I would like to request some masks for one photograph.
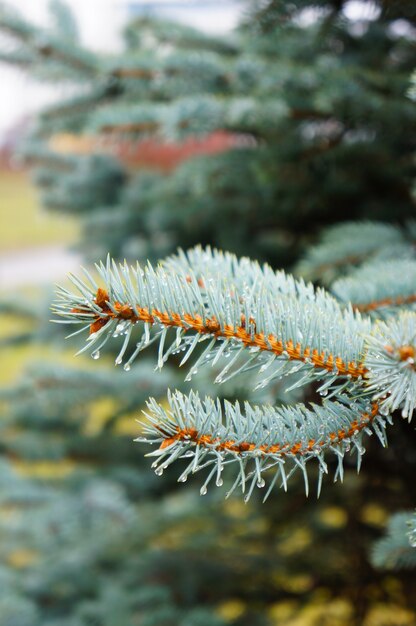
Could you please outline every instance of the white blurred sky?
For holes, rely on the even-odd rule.
[[[132,0],[67,0],[78,20],[83,43],[95,49],[109,52],[116,51],[121,45],[120,33],[123,25],[128,18],[128,7]],[[0,110],[0,145],[7,131],[27,115],[38,110],[45,104],[52,101],[59,95],[56,89],[31,80],[25,72],[0,63],[0,83],[1,87]],[[186,0],[163,0],[163,7],[158,10],[163,15],[189,23],[210,32],[223,33],[233,28],[238,20],[237,6],[224,1],[221,7],[221,1],[215,6],[200,0],[200,5],[190,2],[190,6],[186,8]],[[41,25],[48,25],[48,0],[6,0],[23,14],[25,18]],[[136,0],[136,4],[154,5],[156,10],[161,0]]]

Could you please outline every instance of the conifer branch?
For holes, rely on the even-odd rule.
[[[374,261],[364,265],[352,272],[346,277],[337,280],[332,286],[331,291],[342,301],[346,303],[351,302],[354,309],[361,312],[368,313],[372,312],[388,314],[401,307],[410,307],[416,303],[415,285],[416,281],[416,261],[410,258],[387,261]]]
[[[50,122],[51,118],[55,122],[60,121],[59,118],[64,118],[68,115],[83,113],[90,110],[98,104],[105,103],[105,100],[108,94],[108,88],[104,85],[97,85],[88,91],[89,92],[48,107],[40,114],[40,125]],[[62,122],[65,123],[65,118]]]
[[[411,305],[416,303],[416,294],[411,294],[407,296],[398,296],[395,298],[385,298],[381,300],[371,301],[367,303],[355,304],[353,306],[354,309],[361,312],[370,312],[375,311],[379,309],[387,309],[394,308]]]
[[[73,170],[76,165],[76,162],[73,156],[60,154],[53,151],[36,142],[27,149],[22,151],[25,162],[28,166],[35,167],[40,166],[48,169],[49,170],[55,170],[61,172],[69,172]]]
[[[391,413],[399,408],[403,416],[410,421],[416,406],[416,314],[405,310],[396,317],[391,318],[386,322],[377,322],[373,332],[367,339],[368,353],[365,361],[369,370],[367,376],[368,390],[372,393],[375,400],[382,399],[383,411]]]
[[[191,266],[186,266],[186,257],[182,256],[182,266],[171,259],[155,271],[150,265],[129,270],[127,266],[105,265],[96,266],[106,285],[106,290],[73,280],[81,291],[81,296],[74,296],[63,290],[54,311],[70,320],[87,323],[90,335],[88,342],[89,349],[96,349],[96,344],[108,340],[114,333],[127,332],[129,338],[135,325],[139,322],[144,323],[145,333],[140,343],[140,350],[150,343],[150,329],[160,324],[163,330],[156,332],[153,338],[162,341],[158,364],[160,368],[170,354],[185,348],[186,352],[183,362],[187,361],[199,341],[211,340],[202,360],[198,359],[198,365],[218,361],[220,357],[233,353],[234,357],[222,372],[229,374],[232,365],[237,362],[239,351],[250,350],[250,368],[256,363],[261,372],[269,369],[267,381],[293,370],[292,360],[299,362],[298,369],[308,376],[319,378],[330,374],[334,381],[339,377],[359,379],[367,373],[361,361],[364,350],[362,334],[369,330],[368,322],[350,311],[343,312],[335,300],[328,294],[285,275],[244,259],[239,263],[233,256],[209,251],[197,250],[190,253],[190,259],[195,262],[196,275]],[[176,328],[175,339],[169,348],[164,347],[168,328]],[[206,272],[199,274],[198,257],[200,265],[205,258]],[[117,361],[122,358],[129,345],[125,342]],[[127,362],[128,366],[137,355],[136,350]],[[322,329],[326,327],[328,331],[325,337]]]
[[[0,6],[0,18],[1,30],[15,38],[18,41],[22,43],[38,57],[44,60],[53,60],[59,62],[80,73],[90,76],[96,74],[98,69],[95,56],[83,48],[73,43],[69,46],[67,41],[63,41],[46,30],[37,29],[20,17],[16,12],[8,10],[4,6]]]
[[[165,19],[155,19],[149,16],[143,16],[132,21],[125,29],[125,36],[128,44],[131,51],[138,49],[148,48],[153,49],[159,45],[168,44],[175,46],[175,48],[190,50],[195,49],[199,51],[213,51],[232,56],[239,52],[241,45],[239,41],[232,36],[227,37],[226,41],[222,38],[202,33],[198,30],[189,26]]]
[[[277,408],[270,406],[252,406],[246,402],[243,411],[238,403],[225,402],[224,407],[209,398],[202,399],[194,392],[188,396],[175,392],[168,395],[169,411],[151,399],[148,403],[148,410],[145,414],[149,421],[144,424],[144,436],[136,440],[159,445],[158,449],[147,455],[157,458],[152,466],[159,475],[175,460],[192,456],[190,462],[179,478],[179,482],[185,482],[189,475],[211,466],[208,477],[201,489],[201,496],[206,493],[209,482],[215,478],[216,486],[223,485],[222,472],[226,465],[233,464],[238,466],[237,477],[227,497],[238,487],[246,494],[245,501],[249,499],[255,486],[262,488],[266,485],[263,473],[275,467],[275,472],[264,499],[268,498],[277,480],[286,490],[288,478],[299,468],[303,473],[306,493],[310,492],[306,464],[313,459],[319,462],[318,495],[320,491],[323,475],[329,473],[325,459],[326,451],[335,454],[338,460],[335,479],[343,477],[343,458],[349,450],[357,452],[357,467],[360,467],[361,457],[364,452],[362,445],[362,435],[364,431],[370,434],[372,426],[385,446],[385,420],[378,413],[378,404],[367,407],[362,403],[355,403],[349,407],[336,402],[327,401],[321,406],[313,406],[309,409],[301,405]]]
[[[187,381],[204,365],[220,365],[223,357],[229,357],[216,379],[220,384],[244,372],[256,370],[258,388],[277,378],[297,372],[295,387],[320,379],[319,393],[336,397],[337,402],[326,400],[321,407],[309,409],[302,405],[283,408],[245,406],[244,415],[238,404],[221,406],[208,398],[203,403],[195,393],[187,397],[175,392],[169,396],[170,409],[168,413],[152,400],[149,405],[151,426],[145,432],[147,441],[159,443],[156,465],[159,473],[176,458],[193,456],[187,473],[213,465],[202,490],[216,473],[219,482],[223,465],[238,460],[240,469],[234,488],[251,480],[248,497],[256,484],[263,484],[262,471],[276,464],[283,483],[282,462],[288,457],[304,474],[307,486],[306,462],[315,456],[322,466],[325,449],[338,455],[339,464],[336,476],[342,476],[342,460],[347,449],[353,443],[360,459],[361,434],[371,428],[385,444],[384,427],[392,412],[398,408],[410,419],[416,406],[416,314],[406,313],[389,323],[373,325],[350,307],[345,309],[327,292],[244,258],[239,260],[234,255],[197,248],[169,258],[156,269],[151,266],[131,268],[110,261],[96,266],[105,286],[100,288],[86,271],[87,282],[72,276],[80,295],[60,289],[54,311],[67,322],[83,324],[78,332],[88,332],[87,344],[80,351],[91,350],[93,358],[98,358],[101,349],[111,338],[124,337],[115,364],[124,362],[126,371],[144,347],[158,342],[158,368],[173,354],[184,353],[181,364],[188,362],[201,342],[206,344],[191,366]],[[245,467],[252,458],[256,468]],[[175,335],[168,342],[168,335],[173,330]]]
[[[390,517],[388,523],[386,536],[379,540],[374,546],[372,556],[372,562],[376,567],[386,569],[413,569],[416,565],[416,513],[408,512],[399,512]]]
[[[224,98],[198,94],[191,97],[178,98],[168,105],[161,102],[150,102],[143,104],[127,106],[112,106],[102,107],[92,118],[90,124],[92,132],[123,134],[160,133],[167,137],[179,137],[210,132],[220,129],[232,132],[258,135],[277,130],[289,113],[288,105],[281,99],[265,99],[259,103],[255,99],[243,97]]]
[[[409,518],[408,525],[409,529],[407,534],[408,536],[411,547],[416,548],[416,511],[415,511],[410,519]],[[416,559],[416,554],[415,557]]]
[[[319,242],[314,246],[310,247],[305,257],[297,266],[297,273],[311,280],[318,280],[326,284],[331,283],[338,274],[346,269],[359,264],[370,259],[389,259],[402,256],[409,256],[409,245],[402,231],[394,225],[378,222],[364,221],[360,222],[354,221],[332,226],[323,231]]]

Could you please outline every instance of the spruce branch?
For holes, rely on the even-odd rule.
[[[372,552],[372,562],[376,567],[386,569],[413,569],[416,565],[416,552],[415,548],[416,544],[416,514],[409,511],[407,512],[400,512],[391,516],[388,522],[386,536],[380,539],[375,545]]]
[[[85,269],[85,278],[70,277],[80,293],[74,294],[60,287],[54,310],[66,323],[81,324],[81,329],[72,334],[88,333],[86,345],[79,352],[90,350],[95,359],[108,341],[122,336],[122,345],[115,361],[127,370],[142,350],[153,343],[158,345],[158,368],[162,367],[170,355],[183,353],[181,366],[198,352],[187,377],[188,381],[204,365],[219,365],[228,358],[215,380],[220,384],[241,373],[255,370],[258,388],[277,378],[296,373],[295,387],[317,380],[321,381],[318,391],[337,400],[325,399],[322,406],[256,407],[246,403],[242,413],[239,404],[221,404],[207,398],[203,402],[195,392],[186,397],[178,392],[169,394],[169,411],[150,400],[145,440],[161,445],[152,455],[157,457],[155,464],[158,473],[178,458],[193,457],[180,481],[190,473],[209,466],[210,471],[202,493],[215,474],[220,484],[223,466],[238,461],[239,472],[233,488],[249,486],[246,496],[250,497],[255,484],[263,485],[262,472],[275,465],[277,470],[267,496],[280,476],[283,486],[288,481],[282,463],[291,460],[290,474],[297,468],[303,472],[308,491],[306,462],[316,456],[322,471],[326,450],[338,456],[338,467],[335,477],[342,476],[342,460],[352,444],[357,451],[359,465],[363,451],[361,443],[362,433],[374,431],[385,445],[384,429],[391,413],[398,408],[410,419],[416,405],[416,373],[414,365],[416,350],[416,314],[407,312],[388,323],[373,324],[350,307],[345,309],[327,292],[244,258],[239,260],[231,254],[198,247],[186,253],[181,251],[155,268],[150,264],[133,268],[108,261],[95,266],[105,286],[100,288]],[[195,350],[204,341],[203,351]]]
[[[97,84],[89,88],[88,92],[69,99],[45,108],[45,109],[40,116],[40,124],[44,125],[53,120],[55,124],[59,121],[61,124],[65,123],[65,116],[87,112],[105,100],[107,93],[107,87],[103,84]],[[59,120],[59,118],[64,118],[63,120]]]
[[[36,28],[26,21],[15,11],[13,11],[2,4],[0,6],[0,26],[2,31],[7,33],[19,43],[24,45],[26,49],[31,50],[35,57],[47,62],[52,61],[60,63],[80,74],[90,77],[96,74],[98,70],[96,59],[94,55],[79,45],[62,38],[44,29],[43,30]]]
[[[260,137],[269,132],[277,130],[290,112],[284,100],[275,98],[259,102],[253,98],[237,97],[226,98],[197,94],[191,97],[178,98],[168,105],[161,102],[150,102],[137,105],[111,106],[102,107],[90,121],[91,132],[122,134],[140,134],[157,133],[170,138],[181,138],[188,135],[208,133],[219,129],[239,133],[249,133]]]
[[[125,365],[129,368],[139,351],[155,340],[159,341],[158,367],[162,367],[170,354],[186,350],[182,363],[187,361],[199,342],[208,340],[208,345],[191,369],[191,376],[201,364],[218,362],[223,356],[233,356],[216,379],[219,383],[235,374],[234,366],[241,372],[254,367],[263,373],[258,386],[263,386],[275,377],[293,372],[293,361],[297,362],[296,370],[304,374],[304,382],[311,378],[319,379],[330,375],[332,384],[342,377],[346,381],[363,377],[366,371],[362,363],[364,348],[363,335],[369,331],[369,322],[350,310],[342,311],[338,303],[327,293],[288,276],[244,259],[239,263],[233,255],[226,255],[208,250],[191,252],[189,258],[205,259],[207,271],[198,275],[185,262],[180,270],[171,259],[155,270],[151,265],[129,269],[126,264],[119,266],[109,261],[96,267],[105,284],[105,289],[73,279],[80,292],[79,297],[61,289],[54,311],[68,320],[84,323],[90,334],[85,349],[98,350],[114,335],[122,334],[126,336],[116,362],[121,364],[135,326],[144,324],[144,333]],[[175,338],[169,347],[165,347],[168,331],[176,328]],[[239,360],[243,352],[249,353],[243,365]]]
[[[68,41],[77,44],[80,40],[78,25],[74,15],[67,3],[62,0],[50,0],[49,5],[49,10],[54,20],[55,28],[59,33],[63,37]]]
[[[408,525],[409,529],[407,534],[409,538],[409,542],[411,546],[411,547],[416,548],[416,511],[415,511],[410,519],[409,518]]]
[[[368,368],[367,379],[369,392],[373,393],[373,399],[382,399],[383,411],[392,412],[401,408],[402,415],[410,421],[416,406],[416,313],[405,311],[398,316],[390,319],[386,322],[377,322],[373,332],[367,339],[368,351],[365,361]]]
[[[413,307],[416,302],[416,261],[411,259],[399,259],[386,261],[374,261],[366,264],[352,272],[346,277],[337,280],[332,286],[331,291],[343,302],[347,303],[351,302],[354,309],[367,313],[373,312],[379,316],[391,314],[401,307]]]
[[[131,22],[125,29],[125,38],[130,50],[148,48],[152,50],[156,49],[163,45],[172,45],[176,48],[190,50],[195,49],[199,51],[213,51],[232,56],[239,52],[241,45],[239,41],[232,36],[227,37],[226,41],[222,38],[206,34],[190,26],[177,23],[166,19],[154,18],[150,16],[143,16]]]
[[[34,64],[34,60],[32,54],[25,50],[5,50],[1,49],[0,52],[0,61],[26,70],[31,69]]]
[[[40,167],[50,170],[48,171],[69,172],[76,166],[76,160],[73,155],[66,155],[55,152],[36,139],[22,148],[22,155],[26,165],[33,167]]]
[[[335,225],[324,230],[319,242],[314,246],[310,247],[305,257],[301,260],[296,269],[296,273],[305,277],[310,280],[319,280],[325,284],[331,283],[338,274],[369,259],[390,259],[403,256],[409,256],[409,245],[402,230],[393,225],[380,222],[366,221],[353,221]]]
[[[159,445],[158,449],[146,456],[157,457],[152,466],[159,475],[176,459],[192,457],[178,482],[185,482],[189,475],[209,467],[210,471],[200,491],[204,496],[211,479],[220,487],[223,483],[222,474],[224,467],[231,464],[238,466],[237,476],[227,496],[239,487],[245,494],[245,502],[249,499],[255,486],[261,488],[266,486],[263,473],[274,467],[275,473],[265,494],[266,500],[277,481],[286,491],[288,480],[297,469],[303,473],[306,494],[310,493],[306,463],[313,459],[317,460],[319,467],[317,491],[319,496],[324,474],[329,473],[324,453],[334,453],[338,462],[334,479],[343,478],[343,463],[345,454],[350,451],[357,452],[357,468],[359,469],[364,451],[362,444],[363,432],[371,433],[372,426],[385,446],[385,419],[378,414],[378,406],[375,402],[371,407],[362,403],[353,403],[349,408],[338,402],[327,401],[321,406],[314,405],[309,409],[302,405],[276,408],[271,406],[252,406],[246,402],[243,410],[238,402],[234,404],[225,401],[223,408],[220,402],[207,397],[203,401],[196,392],[186,396],[177,391],[168,395],[168,410],[152,399],[147,404],[148,410],[145,414],[149,421],[144,424],[143,436],[136,440]]]

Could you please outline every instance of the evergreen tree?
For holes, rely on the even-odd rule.
[[[414,565],[411,507],[414,506],[414,432],[399,412],[411,415],[414,404],[413,215],[415,105],[406,97],[413,65],[411,4],[383,8],[373,21],[354,22],[343,13],[344,3],[261,3],[251,6],[241,30],[225,39],[203,35],[187,27],[141,18],[126,28],[126,53],[103,58],[80,47],[73,21],[62,3],[54,1],[55,31],[41,31],[2,8],[0,29],[8,35],[3,57],[44,79],[67,81],[77,94],[42,113],[24,151],[49,209],[79,214],[85,232],[81,247],[89,259],[108,254],[141,262],[144,274],[108,262],[74,280],[77,296],[62,289],[56,309],[71,322],[83,321],[87,349],[101,359],[93,369],[37,365],[1,397],[7,405],[1,424],[3,461],[1,493],[3,519],[0,616],[6,626],[377,624],[377,604],[391,622],[412,624],[415,618],[414,573],[396,574],[400,591],[392,591],[383,572],[371,568],[367,550],[379,533],[374,525],[374,506],[382,502],[389,513],[405,508],[410,512],[392,520],[391,538],[374,549],[374,563],[392,565]],[[218,155],[194,157],[170,173],[136,170],[133,164],[142,137],[179,141],[219,129],[229,131],[234,147]],[[38,341],[59,339],[59,328],[46,323],[46,311],[10,297],[1,308],[36,319]],[[328,292],[248,260],[206,249],[207,244],[286,267],[297,260],[296,274],[324,284]],[[205,480],[246,491],[244,506],[236,495],[223,502],[223,490],[177,485],[201,465]],[[181,384],[176,367],[152,373],[168,356],[175,366],[189,362],[201,395]],[[155,451],[157,478],[131,438],[143,435],[158,445]],[[149,396],[150,432],[141,433],[134,419]],[[205,247],[168,257],[160,270],[142,264],[200,243]],[[380,451],[367,437],[369,429],[384,443],[386,422],[391,446]],[[302,493],[307,485],[326,483],[318,502]],[[79,134],[72,153],[62,151],[62,133]],[[153,341],[153,355],[137,364],[140,349]],[[395,20],[405,18],[409,35],[396,36]],[[326,472],[341,480],[346,465],[346,485],[330,487]],[[255,372],[260,386],[243,410]],[[211,389],[212,370],[201,366],[212,363],[222,386]],[[361,477],[354,477],[365,446],[369,448]],[[229,403],[219,404],[200,396],[223,394]],[[112,370],[105,352],[127,371]],[[160,404],[167,387],[180,389]],[[368,221],[322,226],[364,217]],[[276,491],[290,479],[287,496]]]
[[[75,30],[59,12],[58,29],[41,32],[4,7],[0,16],[2,31],[8,35],[1,56],[45,80],[63,80],[71,85],[71,95],[43,112],[27,147],[27,156],[36,169],[35,178],[43,190],[44,204],[52,209],[81,215],[84,228],[83,249],[93,261],[108,253],[119,258],[157,260],[182,246],[211,245],[288,267],[304,249],[309,237],[327,223],[366,218],[401,222],[414,213],[411,185],[414,178],[415,108],[407,97],[410,73],[414,69],[413,30],[415,19],[413,3],[401,2],[401,9],[374,4],[372,19],[351,20],[343,9],[349,4],[337,1],[283,3],[279,1],[247,5],[247,20],[237,33],[220,38],[204,35],[190,28],[143,17],[132,22],[125,31],[125,51],[115,56],[94,54],[77,43]],[[169,176],[157,171],[136,171],[130,161],[142,138],[180,142],[187,137],[219,130],[230,132],[236,146],[220,155],[191,158]],[[81,157],[55,153],[57,133],[79,133],[91,146],[92,154]],[[399,17],[406,18],[403,36],[396,22]]]

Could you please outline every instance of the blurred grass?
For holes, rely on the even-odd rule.
[[[31,183],[29,175],[23,171],[16,171],[2,170],[0,174],[1,209],[0,214],[0,253],[27,248],[54,245],[67,244],[76,241],[79,230],[77,220],[67,216],[59,215],[41,210],[40,204],[34,187]]]
[[[20,251],[29,248],[56,245],[61,246],[77,241],[79,227],[76,219],[58,215],[42,210],[34,187],[28,174],[23,171],[0,170],[0,193],[2,198],[0,207],[0,254],[6,253],[11,255],[8,262],[12,262],[14,251]],[[0,386],[7,386],[17,379],[29,361],[48,360],[58,363],[73,363],[73,351],[58,349],[35,343],[26,343],[21,345],[12,345],[1,349]],[[35,321],[21,316],[0,315],[0,340],[33,330]],[[34,301],[39,297],[39,290],[32,287],[18,292]]]

